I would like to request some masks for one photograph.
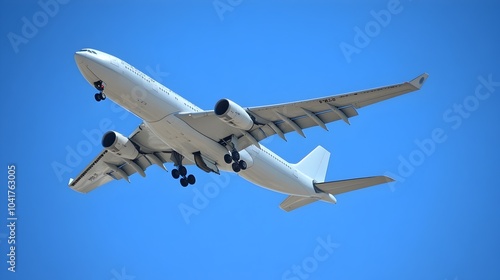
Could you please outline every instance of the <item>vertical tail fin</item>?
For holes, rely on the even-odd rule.
[[[328,165],[330,156],[330,152],[320,146],[318,146],[294,166],[297,169],[317,182],[317,183],[324,182],[326,175]]]

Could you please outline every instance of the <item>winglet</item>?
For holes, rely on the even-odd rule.
[[[421,88],[427,79],[429,75],[426,73],[424,73],[409,82],[412,85],[416,88],[419,89]]]

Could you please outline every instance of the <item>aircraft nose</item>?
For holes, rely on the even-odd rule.
[[[87,59],[88,61],[88,53],[84,51],[81,50],[76,52],[75,53],[74,57],[77,63],[80,64],[84,63]]]
[[[81,64],[82,63],[84,58],[81,52],[80,51],[76,51],[74,56],[75,60],[78,64]]]
[[[75,52],[74,57],[78,68],[82,74],[88,81],[92,83],[100,79],[92,72],[99,68],[99,60],[95,51],[88,49],[83,49]]]
[[[94,51],[90,49],[82,49],[78,51],[76,51],[74,56],[77,63],[79,64],[94,60],[96,60],[97,56],[97,53]]]

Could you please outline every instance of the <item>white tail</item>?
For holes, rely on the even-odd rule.
[[[378,176],[353,179],[325,182],[326,173],[330,156],[330,152],[320,146],[318,146],[306,156],[301,161],[294,165],[295,168],[314,180],[313,184],[316,192],[327,195],[320,198],[316,196],[307,197],[290,195],[281,203],[280,207],[284,210],[288,212],[316,201],[320,200],[332,203],[336,203],[337,199],[333,196],[340,194],[380,184],[394,181],[393,179],[385,176]]]
[[[296,169],[297,169],[306,175],[312,178],[316,183],[324,182],[325,180],[327,170],[330,156],[330,152],[329,152],[321,146],[317,146],[317,147],[301,160],[301,161],[294,165]]]

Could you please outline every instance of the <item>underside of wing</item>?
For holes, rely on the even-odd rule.
[[[143,124],[130,135],[129,139],[138,151],[136,158],[127,158],[119,156],[105,149],[74,179],[70,179],[69,187],[76,191],[83,193],[87,193],[104,184],[110,181],[123,179],[129,182],[129,177],[135,173],[139,173],[143,177],[147,176],[145,172],[148,167],[152,165],[156,165],[165,170],[163,164],[170,161],[172,150],[160,140],[145,126]]]
[[[193,113],[184,113],[178,114],[179,118],[201,133],[215,141],[223,143],[233,135],[238,138],[238,149],[242,149],[253,144],[258,146],[259,141],[276,134],[286,141],[286,133],[295,132],[305,137],[304,129],[314,126],[319,126],[328,131],[326,124],[336,121],[341,120],[349,124],[349,119],[358,115],[357,109],[420,89],[428,77],[425,73],[410,81],[393,85],[361,91],[338,95],[301,101],[274,105],[244,108],[228,100],[226,102],[234,107],[227,110],[235,113],[232,120],[230,115],[222,117],[214,111],[208,111]],[[250,119],[252,124],[247,125]]]

